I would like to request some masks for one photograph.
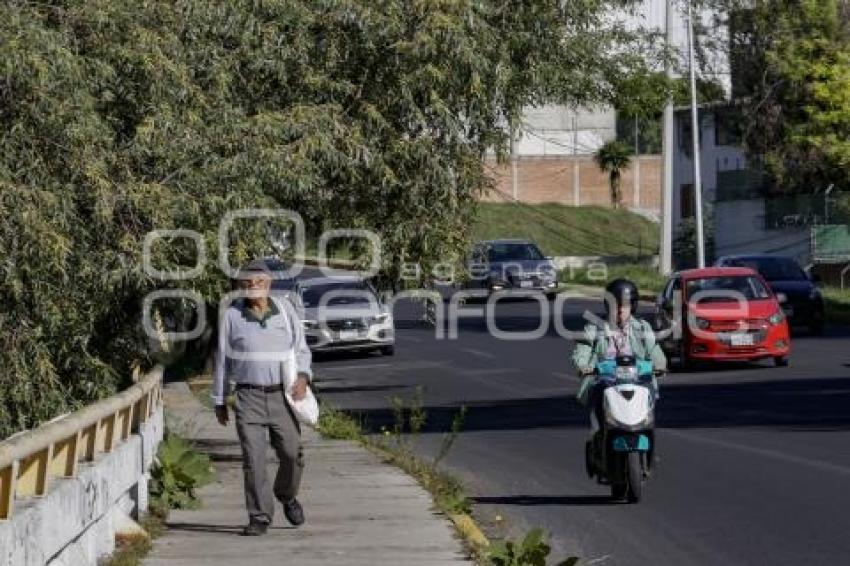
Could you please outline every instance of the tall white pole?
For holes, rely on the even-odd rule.
[[[688,0],[688,34],[691,101],[693,151],[693,173],[694,181],[693,185],[695,204],[697,261],[698,268],[705,268],[705,256],[703,222],[703,213],[699,135],[700,131],[699,124],[696,83],[696,68],[694,50],[694,32],[692,2]]]
[[[516,136],[516,130],[512,125],[510,135],[510,149],[511,171],[512,197],[514,201],[518,201],[518,174],[517,159]]]
[[[641,172],[640,169],[640,154],[639,135],[640,131],[639,126],[639,118],[635,115],[635,151],[634,164],[633,183],[634,181],[633,190],[633,204],[634,208],[639,209],[640,207],[640,176]]]
[[[659,263],[659,270],[662,275],[667,275],[672,271],[672,267],[673,179],[674,131],[674,113],[672,96],[665,106],[663,114],[663,142],[662,146],[664,166],[661,205],[661,241]],[[667,49],[672,48],[672,24],[674,12],[671,4],[672,0],[666,0],[665,32]],[[673,80],[673,67],[668,63],[666,69],[667,78]]]
[[[581,203],[580,170],[580,166],[578,158],[578,131],[577,110],[575,107],[572,118],[573,140],[573,188],[574,206],[579,207]]]

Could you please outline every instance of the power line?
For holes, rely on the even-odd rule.
[[[496,189],[497,196],[508,204],[512,204],[524,209],[525,211],[555,222],[562,223],[547,215],[543,212],[525,203],[521,203],[513,200],[511,196],[507,195],[503,191]],[[577,241],[566,234],[548,226],[542,225],[547,231],[554,234],[561,239],[593,255],[599,255],[602,253],[597,249],[592,247],[588,244]]]
[[[593,153],[597,148],[593,148],[584,144],[575,143],[575,145],[569,144],[545,137],[529,126],[524,122],[521,124],[524,126],[523,131],[529,133],[530,135],[548,143],[571,150],[583,150],[589,152],[585,155]],[[575,130],[562,130],[566,132],[572,132]],[[615,128],[605,128],[610,130],[615,131]]]
[[[599,233],[577,225],[572,224],[561,219],[548,214],[545,212],[526,203],[513,200],[512,196],[508,195],[503,191],[497,188],[496,191],[502,199],[511,203],[527,209],[527,210],[558,224],[566,227],[576,232],[584,234],[594,239],[606,239],[637,250],[642,250],[643,246],[632,242],[613,238],[607,233]],[[598,250],[593,250],[598,254],[603,253]]]

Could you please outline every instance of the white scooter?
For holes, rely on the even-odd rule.
[[[651,470],[654,454],[654,410],[656,396],[652,363],[629,356],[620,356],[615,360],[606,360],[598,363],[595,369],[597,382],[605,385],[603,396],[595,402],[602,402],[604,419],[592,440],[586,443],[586,461],[587,473],[591,478],[596,477],[599,483],[611,485],[612,498],[616,500],[627,499],[631,504],[640,501],[644,482]]]

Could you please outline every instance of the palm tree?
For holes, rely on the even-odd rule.
[[[609,174],[609,184],[611,195],[612,206],[616,209],[620,206],[621,195],[620,190],[620,181],[622,170],[629,165],[631,158],[631,148],[626,144],[617,140],[611,140],[600,147],[594,155],[594,160],[600,169]]]

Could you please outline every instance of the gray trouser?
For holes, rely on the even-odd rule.
[[[298,494],[304,464],[300,433],[300,427],[287,403],[281,390],[266,392],[255,389],[237,388],[235,412],[236,426],[242,449],[245,499],[250,520],[271,523],[274,515],[274,496],[283,501],[289,501]],[[267,471],[267,453],[269,438],[278,458],[279,466],[272,489],[270,488]]]

